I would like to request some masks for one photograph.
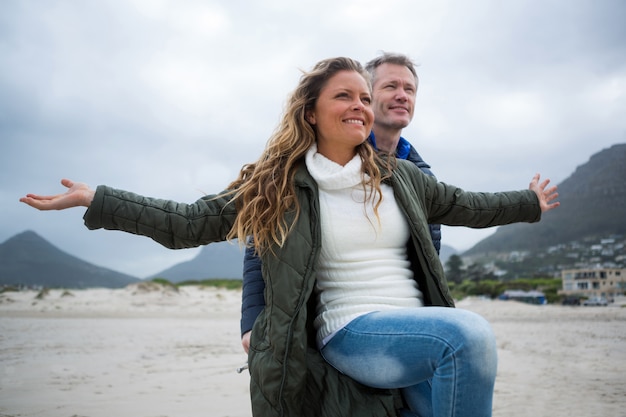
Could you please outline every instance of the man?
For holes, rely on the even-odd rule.
[[[429,175],[433,175],[428,164],[424,162],[422,158],[411,144],[401,136],[402,130],[409,125],[413,117],[415,101],[418,85],[418,79],[414,64],[407,56],[400,54],[383,53],[382,55],[368,62],[365,66],[372,78],[373,97],[372,106],[375,118],[373,128],[368,140],[375,149],[395,155],[397,158],[406,159],[414,163],[423,171]],[[264,292],[265,284],[262,277],[260,259],[254,255],[254,248],[247,248],[245,253],[244,260],[241,328],[243,349],[248,352],[250,340],[250,331],[256,319],[265,305]],[[440,250],[441,232],[440,225],[430,225],[431,238],[438,254]]]
[[[413,117],[415,101],[418,85],[418,79],[413,62],[406,55],[385,53],[384,54],[368,62],[366,68],[372,77],[373,97],[372,105],[375,117],[374,124],[369,140],[372,145],[379,150],[395,154],[396,158],[406,159],[414,163],[424,172],[430,175],[434,175],[430,170],[430,166],[424,161],[412,145],[401,136],[402,130],[409,125]],[[441,236],[441,225],[430,225],[431,238],[438,254],[440,252]]]

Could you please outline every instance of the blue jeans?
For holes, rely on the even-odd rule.
[[[488,322],[477,314],[461,309],[441,307],[424,307],[412,309],[399,309],[370,313],[356,318],[335,334],[321,350],[323,357],[338,370],[365,385],[378,388],[400,388],[404,399],[409,409],[403,411],[403,416],[435,417],[491,417],[493,392],[497,367],[497,351],[494,335]]]

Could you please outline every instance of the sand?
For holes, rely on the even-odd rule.
[[[36,299],[37,291],[8,292],[0,295],[0,417],[100,417],[123,416],[146,417],[250,417],[249,374],[235,372],[246,360],[239,339],[240,291],[185,286],[178,291],[134,285],[124,289],[94,289],[69,291],[52,290],[42,299]],[[498,342],[499,366],[494,402],[494,417],[542,416],[559,417],[626,417],[626,309],[619,306],[595,307],[534,306],[511,301],[470,299],[459,302],[458,306],[481,314],[492,323]]]

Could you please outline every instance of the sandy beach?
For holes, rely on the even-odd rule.
[[[0,417],[100,417],[123,416],[146,417],[251,417],[247,373],[235,372],[246,360],[239,339],[240,291],[189,286],[178,291],[160,287],[135,286],[122,289],[52,290],[42,299],[36,299],[37,291],[6,292],[0,295]],[[511,301],[469,299],[459,302],[458,306],[481,314],[491,322],[498,340],[499,366],[494,403],[494,417],[548,416],[553,417],[626,417],[626,308],[618,306],[595,307],[534,306]]]

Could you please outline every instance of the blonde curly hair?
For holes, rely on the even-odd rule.
[[[252,237],[257,254],[262,254],[274,245],[282,247],[291,229],[297,220],[300,210],[294,187],[294,176],[307,151],[316,141],[315,128],[306,119],[307,113],[314,109],[318,97],[330,78],[341,71],[355,71],[363,77],[371,88],[369,75],[358,61],[343,57],[321,60],[308,72],[303,72],[297,87],[289,97],[281,121],[268,141],[262,155],[255,163],[244,165],[237,178],[228,187],[234,195],[233,199],[237,206],[238,214],[234,224],[228,235],[228,239],[238,239],[240,243],[248,241],[248,237]],[[355,148],[363,163],[362,174],[363,186],[374,205],[374,212],[378,218],[378,208],[382,200],[380,185],[383,177],[379,166],[384,166],[373,148],[365,141]],[[295,214],[291,223],[287,222],[286,212]]]

